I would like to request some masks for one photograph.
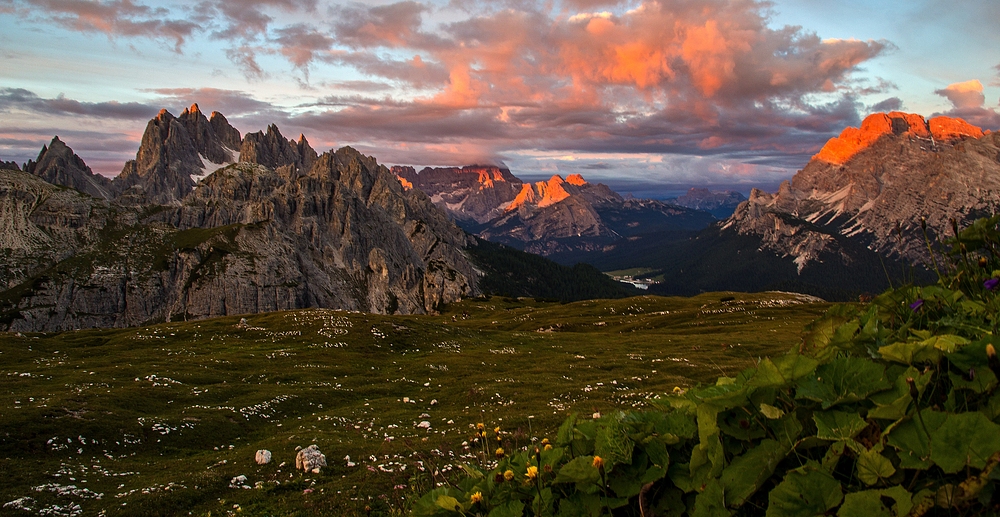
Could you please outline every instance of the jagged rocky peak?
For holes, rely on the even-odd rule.
[[[941,143],[950,143],[965,138],[979,138],[983,136],[983,131],[961,119],[944,116],[935,117],[926,122],[922,115],[897,112],[871,114],[866,117],[859,128],[849,127],[844,129],[839,136],[828,141],[813,159],[835,164],[843,164],[855,155],[869,147],[885,135],[906,136],[916,138],[929,139]]]
[[[837,242],[848,239],[878,253],[920,265],[930,261],[920,222],[925,221],[932,240],[949,234],[952,218],[961,226],[982,215],[997,213],[1000,203],[1000,138],[957,118],[935,117],[927,121],[919,115],[894,112],[868,116],[860,128],[847,128],[838,137],[831,139],[811,161],[788,182],[783,182],[777,193],[767,194],[755,190],[726,223],[727,228],[762,237],[762,246],[785,256],[794,256],[800,270],[837,247]],[[902,231],[900,236],[895,230],[898,224]]]
[[[21,169],[19,165],[14,161],[6,161],[0,160],[0,170],[13,170],[20,171]]]
[[[240,162],[254,163],[274,169],[285,166],[289,166],[300,172],[306,172],[310,169],[318,156],[316,152],[309,144],[304,135],[300,135],[298,142],[284,138],[276,125],[270,124],[265,132],[261,131],[245,135],[240,150]]]
[[[112,198],[112,181],[101,175],[94,173],[79,156],[74,153],[72,149],[60,140],[58,136],[54,136],[50,143],[42,148],[36,160],[27,162],[24,171],[33,174],[52,184],[60,185],[72,188],[96,198],[108,200]]]
[[[206,118],[196,103],[175,117],[164,108],[147,124],[135,159],[128,162],[114,182],[114,189],[119,195],[132,188],[133,193],[140,192],[148,201],[163,204],[174,204],[193,189],[196,182],[222,167],[237,160],[239,133],[223,116],[214,114],[211,122]]]
[[[481,189],[496,188],[498,183],[515,183],[520,184],[520,180],[511,174],[508,168],[496,165],[471,165],[460,167],[426,167],[417,172],[414,167],[406,166],[393,166],[391,170],[398,177],[427,192],[428,190],[436,192],[446,188],[450,189],[467,188],[473,187]]]
[[[523,184],[521,190],[513,201],[506,207],[507,211],[522,209],[544,208],[563,201],[573,196],[577,196],[596,206],[611,202],[616,203],[624,202],[622,197],[603,184],[590,184],[579,174],[573,174],[564,179],[559,174],[550,176],[549,180]]]

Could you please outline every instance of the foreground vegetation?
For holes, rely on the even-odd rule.
[[[1000,394],[996,390],[1000,373],[998,325],[1000,314],[1000,235],[997,218],[979,221],[953,238],[949,264],[932,264],[940,279],[934,286],[894,288],[863,306],[836,306],[809,327],[804,340],[786,353],[767,358],[737,374],[720,376],[715,383],[682,391],[654,402],[655,410],[613,412],[596,418],[570,416],[551,440],[511,454],[498,450],[495,463],[468,467],[465,478],[427,492],[414,507],[416,515],[488,515],[492,517],[531,515],[687,515],[848,516],[993,515],[1000,512],[1000,470]]]
[[[513,453],[556,438],[559,425],[574,411],[591,416],[647,407],[655,396],[735,374],[799,342],[802,328],[830,306],[799,295],[715,293],[691,298],[642,297],[563,304],[496,297],[455,303],[438,316],[383,316],[325,310],[307,310],[156,325],[152,327],[29,335],[0,334],[0,515],[397,515],[409,511],[426,491],[459,482],[468,466],[494,461],[497,446]],[[328,465],[317,474],[294,471],[296,448],[313,444],[326,454]],[[271,450],[274,460],[263,466],[253,461],[258,448]],[[479,422],[489,427],[488,443],[474,440]]]

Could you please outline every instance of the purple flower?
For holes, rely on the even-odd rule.
[[[920,299],[918,299],[909,305],[909,307],[912,311],[916,312],[921,308],[924,303],[924,300]]]
[[[990,278],[983,282],[984,288],[991,291],[995,290],[1000,284],[1000,278]]]

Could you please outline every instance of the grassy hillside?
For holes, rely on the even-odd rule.
[[[310,515],[397,514],[416,497],[483,454],[470,439],[477,423],[501,428],[503,447],[512,450],[552,434],[571,411],[590,413],[645,406],[652,396],[735,373],[799,342],[801,329],[829,306],[794,295],[714,293],[691,298],[642,297],[561,304],[498,298],[464,301],[435,316],[384,316],[323,310],[307,310],[247,316],[244,326],[237,317],[128,329],[83,331],[29,336],[0,333],[0,441],[0,513],[7,515],[209,515]],[[295,448],[318,444],[330,464],[317,475],[294,471]],[[260,467],[253,461],[257,449],[270,449],[275,461]]]

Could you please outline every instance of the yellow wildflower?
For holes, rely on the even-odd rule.
[[[526,474],[526,478],[529,480],[533,480],[537,478],[538,472],[538,467],[536,466],[528,466]]]
[[[483,501],[483,497],[481,493],[482,492],[477,491],[471,495],[471,503],[474,504],[479,503]]]
[[[495,454],[497,458],[501,458],[504,456],[505,452],[503,448],[501,447],[500,447],[496,449]]]
[[[477,429],[481,431],[481,430],[485,429],[485,427],[484,423],[477,423]]]
[[[541,441],[542,444],[548,444],[550,443],[548,438],[543,438]]]
[[[514,478],[514,474],[512,470],[506,470],[503,475],[503,476],[506,481],[510,481]]]
[[[544,450],[547,451],[551,450],[553,448],[551,444],[545,444],[544,446]]]
[[[592,464],[594,467],[599,469],[603,467],[604,463],[602,458],[599,456],[594,455]]]
[[[494,432],[497,434],[500,434],[501,432],[501,427],[498,426],[494,428]]]

